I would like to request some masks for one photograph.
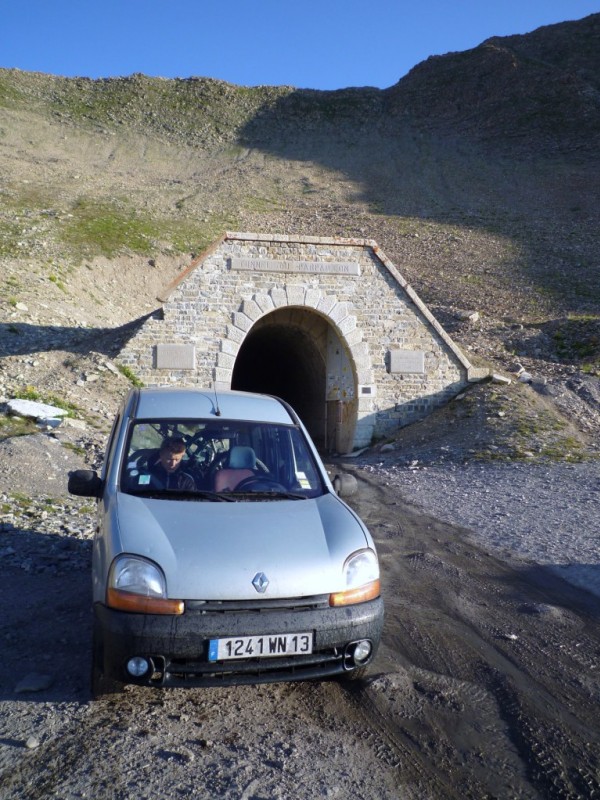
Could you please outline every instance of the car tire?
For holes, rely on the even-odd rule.
[[[97,700],[111,695],[120,694],[124,688],[124,683],[120,681],[107,677],[104,671],[104,649],[102,637],[96,622],[94,625],[92,649],[91,692],[93,700]]]

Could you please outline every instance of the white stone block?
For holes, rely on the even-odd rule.
[[[244,331],[248,332],[253,325],[253,321],[247,315],[242,312],[235,312],[233,315],[233,322],[236,327]]]
[[[66,415],[68,411],[54,406],[26,399],[13,399],[8,401],[7,406],[10,414],[36,419],[49,419]]]
[[[268,313],[274,309],[274,304],[272,298],[268,294],[264,293],[258,293],[254,296],[254,300],[259,307],[263,313]]]
[[[358,384],[367,385],[373,382],[373,373],[371,369],[365,368],[357,369],[356,374]]]
[[[356,329],[357,325],[357,321],[355,316],[348,316],[339,323],[339,332],[345,335]]]
[[[373,412],[374,402],[373,398],[360,397],[358,401],[357,409],[359,414],[367,414]]]
[[[337,305],[337,301],[334,297],[330,296],[323,296],[319,302],[317,306],[317,310],[326,315],[329,315],[331,310]]]
[[[218,367],[231,369],[232,370],[235,364],[235,358],[228,354],[220,351],[217,355],[217,363]]]
[[[238,355],[239,349],[239,344],[237,341],[233,341],[229,339],[223,339],[220,343],[220,347],[222,352],[226,353],[234,357]]]
[[[317,288],[310,288],[306,290],[304,300],[304,304],[313,308],[317,308],[319,302],[322,296],[321,290]]]
[[[289,284],[286,288],[287,299],[288,305],[300,306],[304,305],[305,292],[306,290],[304,286],[299,285],[295,285],[289,286]]]
[[[425,354],[421,351],[416,351],[396,349],[389,350],[389,372],[392,374],[423,374],[425,371]]]
[[[253,300],[244,300],[242,307],[242,312],[248,316],[251,320],[256,321],[262,316],[262,312],[260,308],[257,303]]]
[[[354,357],[355,348],[362,343],[362,338],[363,334],[361,329],[357,327],[344,336],[344,339],[346,343],[350,348]]]
[[[240,344],[244,341],[246,333],[244,330],[233,325],[228,325],[226,329],[227,334],[227,338]],[[226,341],[225,339],[220,341]]]
[[[273,303],[276,308],[282,307],[287,305],[287,295],[284,289],[278,288],[273,288],[270,293]]]
[[[347,317],[349,313],[349,304],[344,302],[338,303],[331,309],[329,315],[332,321],[336,323],[339,323]]]
[[[228,389],[231,385],[231,381],[232,373],[230,369],[228,369],[217,367],[214,371],[214,378],[215,382],[219,383],[226,386]]]

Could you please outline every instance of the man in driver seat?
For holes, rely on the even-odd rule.
[[[185,491],[195,491],[196,487],[194,479],[182,469],[182,460],[186,450],[184,439],[177,437],[164,439],[160,447],[158,459],[150,468],[151,486],[158,489]]]

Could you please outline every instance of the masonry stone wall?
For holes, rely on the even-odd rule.
[[[459,392],[469,380],[470,364],[374,242],[363,240],[300,238],[254,234],[229,234],[192,264],[170,289],[161,309],[151,316],[125,347],[119,357],[146,385],[177,384],[229,388],[238,351],[254,324],[271,312],[285,307],[303,309],[325,319],[345,348],[355,374],[356,426],[353,441],[355,447],[368,443],[373,436],[389,436],[400,426],[421,418]],[[182,367],[175,358],[166,368],[157,368],[157,346],[175,345],[193,359]],[[399,353],[409,365],[406,372],[390,369]],[[410,367],[411,355],[416,355],[421,368]]]

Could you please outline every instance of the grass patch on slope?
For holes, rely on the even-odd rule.
[[[62,241],[82,257],[91,257],[100,254],[110,258],[125,250],[149,256],[152,251],[154,241],[159,232],[151,220],[141,217],[132,210],[118,205],[80,198],[74,206],[71,217],[64,221],[62,228]]]
[[[568,318],[554,322],[552,336],[559,358],[564,361],[582,362],[582,369],[586,372],[600,371],[600,316],[590,315],[570,315]]]
[[[231,225],[231,218],[224,216],[216,216],[205,222],[154,217],[135,210],[123,202],[103,202],[81,197],[74,205],[70,216],[62,222],[60,236],[76,260],[98,256],[112,258],[121,253],[129,252],[145,256],[155,255],[166,243],[176,253],[200,252]]]
[[[119,254],[132,253],[148,257],[158,254],[166,247],[173,253],[200,253],[228,229],[237,229],[237,223],[233,214],[224,211],[199,219],[181,214],[182,208],[177,209],[177,216],[151,214],[138,209],[128,198],[100,199],[84,196],[67,205],[42,187],[31,185],[0,190],[0,258],[22,258],[25,253],[34,254],[47,260],[53,244],[60,246],[59,258],[75,264],[99,256],[112,258]],[[53,269],[49,279],[60,289],[65,289],[65,275]]]
[[[35,421],[17,416],[7,415],[0,415],[0,441],[13,437],[33,434],[38,431]]]

